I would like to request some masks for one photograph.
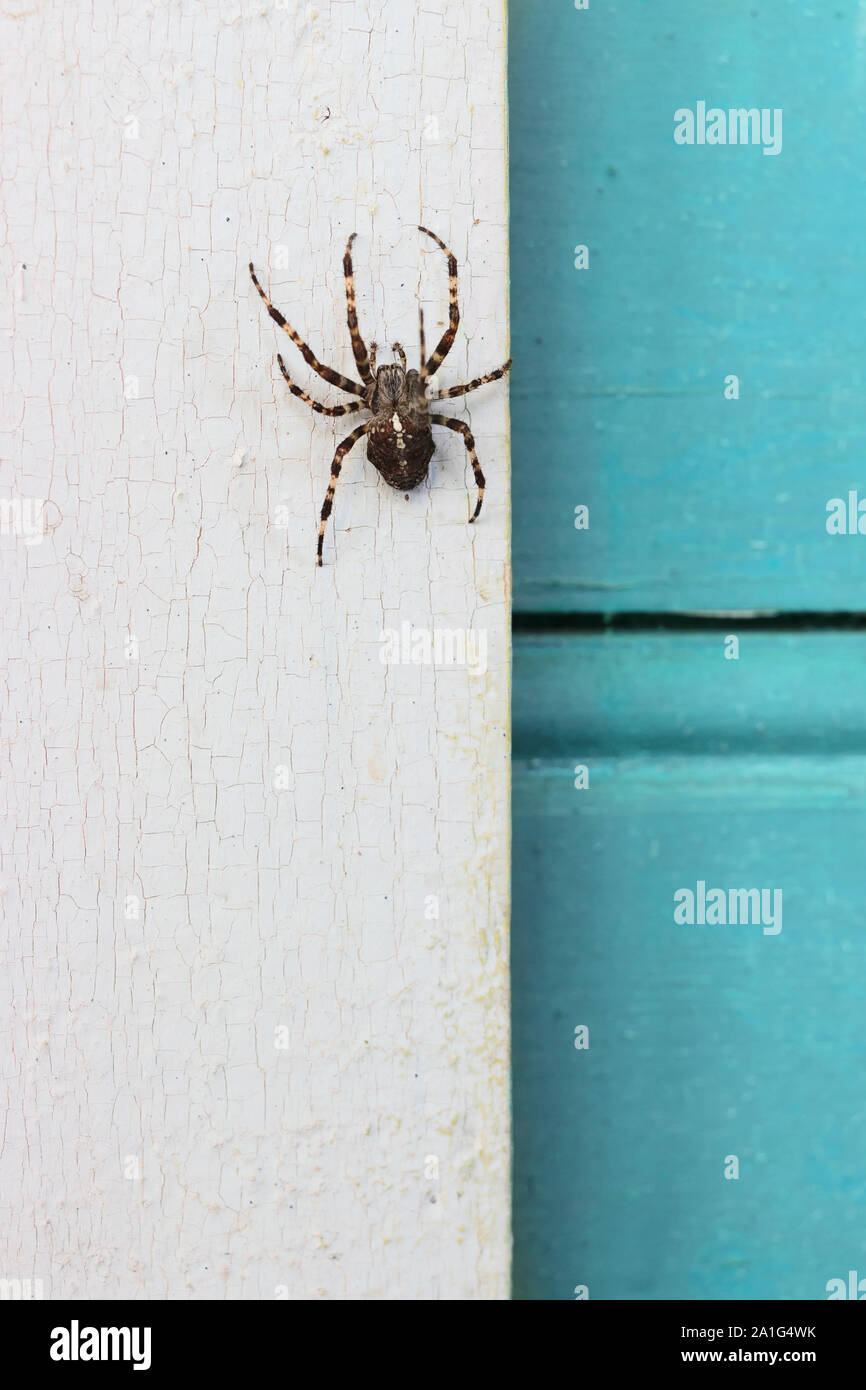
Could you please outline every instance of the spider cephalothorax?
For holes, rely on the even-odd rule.
[[[277,357],[283,375],[292,392],[319,413],[337,417],[366,409],[372,417],[357,427],[339,444],[332,463],[330,482],[321,513],[317,552],[318,565],[322,564],[323,539],[343,459],[355,443],[366,434],[368,458],[388,485],[407,493],[426,479],[435,447],[431,425],[440,425],[462,434],[479,492],[470,522],[474,522],[481,510],[485,483],[470,429],[462,420],[429,412],[428,401],[458,397],[505,375],[511,364],[510,359],[501,367],[467,383],[427,394],[427,380],[437,371],[454,342],[459,321],[456,258],[435,233],[420,227],[447,256],[449,272],[449,325],[429,359],[426,355],[423,315],[419,308],[421,370],[407,369],[405,352],[398,342],[391,349],[400,361],[376,368],[376,345],[372,343],[369,354],[358,329],[351,252],[355,234],[350,235],[343,261],[350,335],[360,383],[320,363],[306,344],[269,300],[257,279],[252,263],[249,267],[252,280],[275,322],[286,331],[311,367],[325,380],[359,399],[337,406],[324,406],[290,380],[281,356]]]

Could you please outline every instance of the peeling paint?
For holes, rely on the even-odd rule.
[[[322,571],[314,566],[317,521],[340,423],[313,416],[284,390],[275,352],[320,400],[337,400],[263,315],[245,266],[266,266],[274,301],[331,365],[352,370],[339,259],[352,229],[361,330],[382,344],[401,339],[415,362],[419,291],[431,325],[444,320],[448,288],[440,258],[422,255],[417,223],[440,228],[459,257],[462,323],[440,383],[461,381],[507,356],[503,5],[352,0],[333,6],[133,6],[96,0],[88,8],[28,9],[1,21],[17,79],[4,87],[6,274],[21,290],[6,306],[1,495],[46,499],[48,523],[38,545],[0,536],[2,590],[3,1016],[9,1020],[0,1183],[16,1195],[3,1220],[1,1276],[43,1279],[47,1297],[368,1299],[500,1299],[508,1296],[507,711],[509,673],[507,392],[500,382],[454,407],[472,425],[488,484],[481,521],[467,526],[473,482],[460,438],[440,431],[429,484],[406,501],[382,483],[357,449],[343,467]],[[487,631],[487,674],[379,662],[379,633],[401,625]]]

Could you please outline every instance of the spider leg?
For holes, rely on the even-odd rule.
[[[328,488],[322,508],[317,547],[317,562],[320,567],[323,563],[322,559],[323,543],[327,522],[332,510],[333,499],[340,474],[344,457],[363,434],[367,432],[371,422],[369,421],[358,426],[339,444],[332,462],[330,479]]]
[[[434,414],[430,414],[429,419],[431,424],[439,424],[461,434],[464,439],[465,446],[471,462],[478,491],[477,501],[474,513],[469,519],[470,523],[475,521],[481,511],[485,488],[485,479],[476,453],[474,437],[466,423],[456,418]]]
[[[363,382],[369,385],[374,379],[365,344],[359,330],[356,310],[353,269],[351,248],[357,234],[353,233],[349,238],[343,262],[347,308],[347,317],[353,352],[358,370]]]
[[[423,375],[428,376],[434,374],[446,356],[454,342],[459,321],[457,266],[456,258],[437,235],[425,227],[419,225],[419,229],[433,240],[448,258],[449,284],[449,325],[431,356],[424,366]]]
[[[407,365],[406,353],[400,343],[393,343],[391,350],[397,356],[404,373],[405,373]]]
[[[421,365],[420,374],[423,383],[426,378],[426,357],[425,334],[423,309],[419,304],[419,335],[420,361]]]
[[[252,280],[266,306],[271,317],[285,331],[300,350],[304,358],[317,374],[330,383],[351,394],[364,396],[365,392],[364,387],[319,362],[309,347],[288,323],[280,311],[273,305],[257,279],[252,262],[249,267]]]
[[[375,377],[376,371],[377,350],[378,346],[376,342],[371,342],[370,346],[369,355],[371,377]]]
[[[507,373],[511,365],[511,358],[503,366],[467,383],[434,392],[430,399],[439,400],[457,397],[468,393],[488,383],[501,378]]]
[[[318,413],[330,416],[343,416],[355,412],[364,408],[364,403],[360,400],[334,406],[327,406],[317,401],[290,379],[281,355],[277,354],[277,359],[283,376],[291,392]]]

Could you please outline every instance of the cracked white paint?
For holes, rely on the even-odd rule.
[[[446,261],[414,227],[422,220],[454,247],[461,268],[461,332],[439,378],[445,386],[498,365],[507,354],[503,0],[345,0],[339,3],[7,4],[3,10],[5,227],[4,381],[0,499],[43,499],[44,535],[28,545],[8,513],[0,540],[2,601],[3,1015],[10,1022],[2,1069],[0,1278],[42,1278],[46,1297],[441,1299],[506,1298],[508,1266],[507,983],[507,397],[502,382],[442,407],[472,423],[489,486],[478,525],[466,526],[475,492],[461,437],[440,430],[430,484],[405,499],[379,481],[358,445],[344,464],[320,571],[314,565],[317,522],[334,448],[353,423],[314,416],[284,388],[275,353],[319,400],[338,401],[266,316],[245,268],[252,258],[280,308],[327,362],[352,370],[339,263],[352,230],[361,330],[384,346],[400,337],[415,365],[419,290],[430,343],[447,318]],[[382,663],[379,634],[402,625],[487,632],[487,671]]]

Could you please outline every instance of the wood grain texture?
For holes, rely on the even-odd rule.
[[[866,609],[866,538],[826,534],[826,503],[854,488],[866,500],[866,263],[861,249],[866,190],[859,171],[866,98],[864,9],[854,0],[826,7],[736,0],[716,7],[675,0],[608,0],[579,13],[572,5],[516,0],[511,15],[510,109],[514,336],[521,345],[514,372],[515,526],[515,605],[518,610]],[[783,109],[782,153],[770,158],[753,146],[685,147],[673,143],[674,111],[702,100],[717,106]],[[589,505],[590,530],[574,530],[574,507]],[[575,246],[589,247],[589,270],[574,270]],[[728,374],[740,377],[740,399],[723,398]]]
[[[48,1298],[503,1299],[508,1290],[507,757],[507,391],[500,383],[453,410],[471,422],[489,484],[480,524],[466,526],[474,490],[461,439],[442,431],[429,485],[405,499],[382,484],[358,449],[345,461],[321,570],[315,570],[316,529],[335,444],[352,426],[315,416],[286,390],[275,361],[280,350],[298,383],[322,400],[337,401],[265,315],[246,268],[254,260],[280,308],[326,362],[352,370],[340,260],[352,230],[361,331],[383,344],[400,338],[416,362],[419,293],[432,340],[447,320],[447,265],[414,228],[423,220],[447,240],[460,260],[462,329],[438,382],[464,381],[507,356],[503,4],[451,0],[134,6],[95,0],[93,7],[6,7],[3,44],[19,64],[1,99],[7,167],[5,272],[17,291],[6,307],[4,357],[14,376],[1,437],[3,497],[49,499],[38,544],[4,530],[2,563],[4,860],[2,1007],[12,1037],[4,1068],[2,1276],[43,1279]],[[382,663],[381,632],[403,625],[485,635],[485,667]]]

